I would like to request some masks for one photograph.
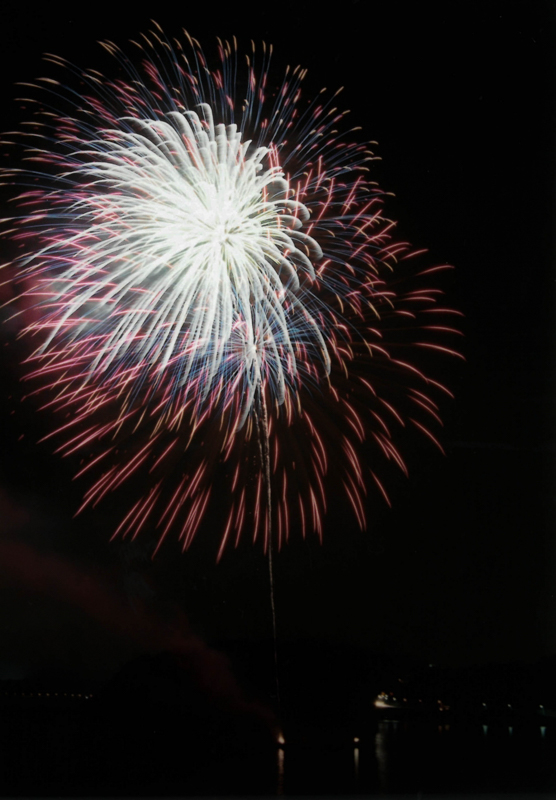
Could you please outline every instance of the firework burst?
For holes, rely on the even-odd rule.
[[[210,71],[199,44],[189,36],[169,42],[159,28],[135,43],[141,68],[112,43],[102,45],[117,61],[123,76],[112,81],[93,71],[74,72],[80,86],[74,92],[51,79],[40,82],[51,102],[37,104],[36,122],[26,137],[33,168],[8,172],[7,179],[28,186],[18,197],[22,215],[11,220],[10,234],[25,246],[15,265],[36,317],[23,331],[37,338],[28,373],[60,420],[51,435],[60,435],[60,453],[82,455],[81,474],[94,476],[80,511],[123,486],[133,487],[137,498],[114,534],[135,536],[147,524],[158,529],[158,547],[172,529],[187,549],[207,512],[225,505],[219,554],[247,528],[268,546],[270,519],[280,546],[292,527],[321,534],[329,482],[343,488],[361,527],[365,526],[366,493],[371,485],[388,499],[373,462],[383,458],[407,470],[394,441],[397,428],[411,425],[436,442],[426,419],[440,420],[432,393],[446,391],[405,354],[424,349],[454,353],[443,341],[454,329],[442,318],[453,313],[439,305],[441,293],[398,265],[416,253],[392,238],[392,224],[382,216],[382,192],[366,178],[373,153],[346,129],[334,96],[323,91],[308,103],[300,92],[305,70],[288,68],[281,83],[269,90],[271,48],[253,49],[243,65],[235,43],[219,42],[219,67]],[[49,56],[47,60],[71,70],[60,58]]]

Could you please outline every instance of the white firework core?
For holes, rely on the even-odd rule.
[[[86,241],[86,257],[62,274],[58,301],[66,306],[43,346],[44,352],[70,319],[82,316],[88,303],[95,299],[95,314],[117,306],[119,317],[90,365],[89,378],[133,356],[160,377],[175,365],[179,365],[178,387],[195,378],[197,398],[205,400],[224,371],[232,375],[241,372],[244,393],[240,424],[246,419],[266,373],[271,375],[275,401],[283,403],[286,381],[295,379],[296,361],[290,327],[301,323],[315,343],[327,372],[330,364],[326,345],[314,319],[298,298],[300,283],[315,280],[314,263],[323,257],[318,243],[301,229],[310,216],[306,206],[293,198],[288,182],[271,150],[244,142],[236,125],[214,125],[211,107],[203,103],[199,111],[169,112],[167,121],[126,119],[133,131],[105,131],[101,152],[79,169],[90,187],[84,198],[75,202],[73,212],[80,218],[83,234],[77,234],[72,247],[78,247],[80,235]],[[72,328],[72,339],[81,338],[92,322],[86,314],[82,324]],[[83,288],[84,269],[95,275],[89,289]],[[55,241],[43,253],[60,245]]]

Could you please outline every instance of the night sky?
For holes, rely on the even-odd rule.
[[[187,27],[210,55],[216,38],[237,35],[244,50],[252,39],[274,43],[276,64],[299,63],[309,70],[303,92],[345,86],[341,103],[351,110],[350,124],[363,126],[362,138],[378,141],[374,178],[389,193],[386,215],[398,221],[398,237],[429,251],[428,264],[454,264],[455,270],[445,285],[450,305],[463,311],[461,350],[467,362],[442,361],[436,374],[455,392],[455,401],[443,405],[445,458],[424,440],[400,443],[410,467],[410,479],[390,476],[393,510],[375,501],[368,509],[369,530],[360,533],[334,496],[322,543],[295,536],[275,560],[275,588],[279,642],[308,641],[449,665],[534,660],[556,652],[556,530],[554,526],[552,425],[554,337],[554,76],[555,10],[550,2],[435,3],[345,2],[326,12],[322,3],[158,3],[147,12],[122,12],[119,2],[32,4],[5,0],[0,11],[2,128],[9,131],[26,119],[15,85],[49,73],[40,54],[54,52],[85,68],[105,61],[96,42],[106,37],[122,44],[149,28],[153,16],[170,36]],[[188,554],[171,540],[151,562],[152,539],[147,535],[133,543],[108,542],[120,512],[109,504],[73,520],[84,487],[71,482],[77,463],[54,456],[48,443],[36,444],[49,429],[48,413],[37,415],[29,403],[20,403],[18,346],[8,325],[4,330],[0,408],[3,420],[0,471],[0,678],[17,678],[42,670],[70,670],[85,675],[110,674],[133,656],[154,645],[150,634],[137,635],[136,621],[146,608],[164,624],[178,625],[185,615],[193,632],[208,643],[267,640],[271,635],[267,560],[260,549],[245,543],[215,564],[214,538],[200,532]],[[11,190],[2,189],[4,209]]]

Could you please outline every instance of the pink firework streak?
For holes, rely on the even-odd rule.
[[[49,436],[59,438],[58,453],[82,456],[78,475],[92,479],[79,512],[121,488],[136,498],[113,535],[136,536],[144,528],[157,529],[158,547],[173,530],[186,550],[206,517],[213,517],[223,530],[217,557],[246,530],[268,548],[270,531],[279,548],[293,529],[322,535],[328,492],[342,487],[361,528],[365,528],[369,489],[389,500],[378,473],[384,460],[408,471],[395,442],[403,428],[413,428],[440,447],[430,425],[439,425],[437,398],[448,391],[422,370],[432,356],[459,355],[449,345],[455,311],[445,308],[434,280],[446,267],[415,270],[418,253],[392,238],[393,223],[382,216],[383,193],[367,177],[374,157],[367,144],[353,141],[334,96],[322,91],[309,103],[301,94],[305,70],[287,68],[281,84],[269,89],[272,47],[254,48],[243,64],[235,43],[219,42],[219,66],[211,71],[198,43],[190,37],[169,42],[159,28],[133,44],[140,57],[133,60],[110,42],[102,45],[118,62],[125,79],[109,80],[96,71],[77,72],[56,56],[47,60],[72,72],[79,84],[74,91],[49,78],[39,82],[48,102],[37,103],[36,121],[25,134],[32,168],[8,171],[8,180],[27,187],[18,197],[22,215],[9,221],[11,235],[24,250],[15,263],[23,290],[19,299],[32,307],[32,320],[23,331],[37,342],[27,375],[59,422]]]

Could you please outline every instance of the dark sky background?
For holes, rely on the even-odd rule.
[[[307,640],[454,665],[536,659],[556,651],[556,541],[552,436],[554,331],[554,85],[555,5],[548,2],[346,2],[326,11],[320,2],[198,4],[159,2],[147,12],[120,10],[119,2],[32,4],[5,0],[0,11],[1,128],[8,131],[25,119],[14,84],[48,73],[40,54],[51,51],[85,68],[100,62],[98,39],[110,38],[123,45],[156,19],[170,36],[186,27],[211,54],[215,38],[236,35],[247,50],[250,38],[274,43],[276,64],[300,63],[309,69],[304,92],[344,86],[343,102],[368,139],[378,140],[375,180],[393,194],[386,211],[399,222],[399,237],[429,251],[429,264],[451,263],[457,268],[448,285],[450,305],[463,311],[465,365],[447,364],[442,378],[456,393],[455,401],[444,408],[446,458],[423,442],[409,453],[410,478],[391,482],[394,509],[379,505],[368,509],[369,531],[359,533],[336,509],[325,528],[324,543],[296,538],[274,560],[279,640]],[[18,677],[40,669],[70,669],[88,673],[110,673],[144,646],[113,617],[134,619],[143,603],[164,622],[186,615],[193,630],[209,643],[237,639],[260,641],[271,635],[267,561],[260,550],[245,546],[229,551],[218,566],[201,533],[185,556],[171,543],[151,562],[149,540],[108,542],[118,510],[103,506],[95,513],[73,520],[82,490],[70,481],[75,467],[35,442],[48,431],[49,419],[19,403],[17,349],[6,329],[0,406],[3,421],[0,481],[0,678]],[[84,598],[99,598],[96,614]]]

